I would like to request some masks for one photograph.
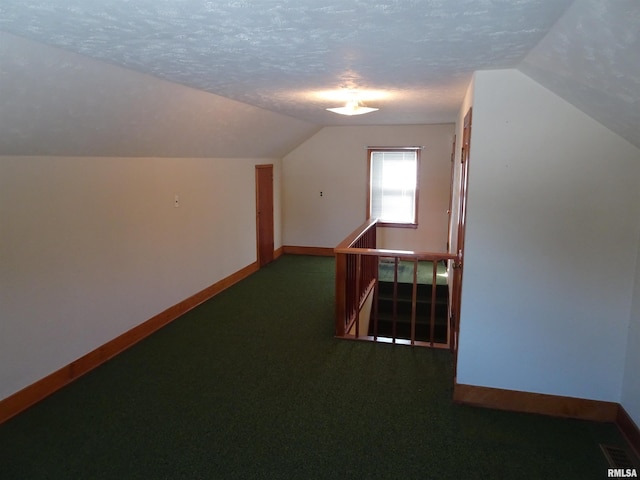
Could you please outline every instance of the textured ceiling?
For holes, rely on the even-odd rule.
[[[0,4],[0,30],[107,62],[319,125],[339,124],[399,124],[449,122],[454,120],[472,73],[476,70],[516,67],[549,31],[571,4],[571,0],[231,0],[224,1],[168,0],[3,0]],[[323,110],[338,103],[316,97],[315,93],[340,88],[381,89],[391,95],[368,104],[381,108],[378,112],[360,117],[344,118]]]
[[[517,68],[640,148],[640,0],[97,0],[0,0],[0,155],[230,156],[281,157],[324,125],[381,125],[454,122],[474,70]],[[340,103],[322,97],[319,93],[346,88],[386,92],[387,96],[366,102],[381,110],[364,116],[343,117],[324,110]]]
[[[545,38],[528,54],[519,66],[520,70],[640,148],[640,1],[636,0],[580,0],[575,2]]]
[[[316,125],[209,93],[170,82],[0,31],[0,155],[155,157],[207,157],[280,158],[319,129]]]

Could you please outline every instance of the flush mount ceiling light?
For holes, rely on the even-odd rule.
[[[378,108],[373,108],[361,106],[359,101],[354,99],[355,100],[349,100],[344,107],[328,108],[326,110],[339,114],[348,116],[364,114],[379,110]]]
[[[359,92],[355,91],[346,91],[348,92],[342,92],[342,96],[346,93],[346,103],[344,107],[327,108],[326,110],[339,114],[344,115],[350,116],[355,115],[360,115],[372,112],[378,110],[378,108],[372,108],[361,105],[361,102]]]

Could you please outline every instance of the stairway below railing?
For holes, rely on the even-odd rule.
[[[376,248],[376,220],[372,219],[363,224],[334,249],[336,260],[336,305],[335,336],[342,338],[408,344],[412,345],[449,348],[452,328],[448,302],[449,294],[446,280],[447,264],[457,256],[447,253],[438,253],[380,249]],[[392,279],[387,278],[385,282],[380,282],[380,264],[387,266],[392,265]],[[418,282],[419,270],[424,270],[425,263],[431,266],[430,280]],[[400,265],[405,269],[409,267],[410,281],[400,279],[399,270]],[[390,306],[386,312],[382,312],[383,305]]]

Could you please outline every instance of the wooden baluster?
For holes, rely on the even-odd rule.
[[[347,255],[341,254],[336,254],[335,259],[336,257],[336,310],[335,331],[335,335],[341,337],[345,335],[345,331],[347,312],[347,300],[346,295],[348,278],[347,280],[347,264],[346,259]]]
[[[356,259],[356,273],[355,277],[356,281],[355,290],[356,293],[355,298],[355,337],[359,338],[360,335],[359,330],[360,325],[359,316],[359,309],[361,294],[361,270],[362,256],[357,254]]]
[[[414,258],[413,279],[412,293],[411,314],[411,332],[410,337],[411,341],[411,345],[414,345],[415,341],[416,312],[417,308],[417,275],[418,261],[417,257]]]
[[[437,271],[438,263],[436,260],[432,260],[432,277],[431,300],[430,325],[430,344],[432,348],[434,346],[435,324],[436,307],[437,279]]]
[[[375,255],[375,268],[376,268],[374,280],[373,305],[373,319],[374,323],[373,328],[373,333],[374,341],[378,342],[377,341],[378,335],[378,320],[379,312],[378,308],[379,294],[379,277],[378,273],[379,265],[379,257]]]
[[[348,293],[349,305],[347,322],[350,323],[353,317],[355,306],[355,281],[356,283],[355,274],[355,255],[349,255],[349,278],[348,285],[349,291]]]
[[[351,315],[352,307],[352,289],[353,285],[352,268],[352,255],[348,255],[347,260],[347,303],[347,315],[346,322],[348,323]]]
[[[394,257],[394,277],[393,286],[392,309],[392,335],[393,343],[397,342],[396,341],[397,331],[397,310],[398,288],[398,275],[399,257]]]

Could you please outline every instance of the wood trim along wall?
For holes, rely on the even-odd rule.
[[[605,422],[615,422],[618,414],[619,404],[614,402],[609,402],[526,392],[460,384],[455,384],[453,399],[455,403],[505,410],[540,414]]]
[[[0,401],[0,424],[28,408],[88,372],[122,352],[179,317],[188,311],[250,275],[258,270],[258,264],[255,262],[169,308],[76,360],[8,397]]]
[[[619,429],[638,458],[640,458],[640,429],[626,411],[620,404],[619,406],[615,422]]]
[[[326,256],[334,256],[334,249],[325,247],[315,247],[293,246],[283,246],[282,248],[284,254],[303,255]]]
[[[640,458],[640,429],[626,411],[623,406],[618,403],[559,396],[460,384],[455,383],[454,388],[453,401],[460,404],[488,408],[580,419],[593,421],[614,423],[618,428],[636,455]]]

